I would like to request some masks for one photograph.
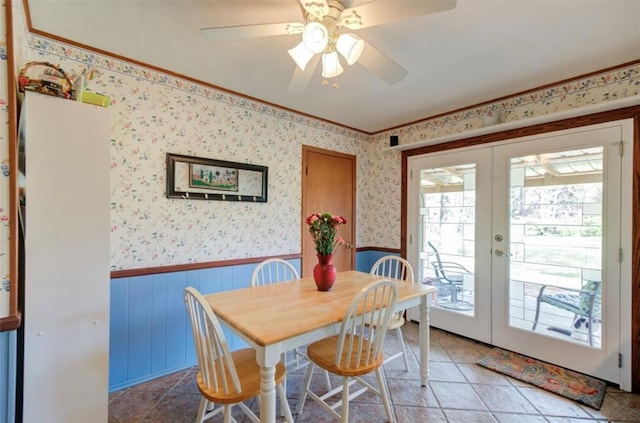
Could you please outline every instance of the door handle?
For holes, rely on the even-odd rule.
[[[504,251],[501,249],[495,249],[494,252],[496,256],[501,257],[511,257],[512,254]]]
[[[345,243],[345,248],[347,249],[351,249],[355,247],[354,245],[348,242]]]

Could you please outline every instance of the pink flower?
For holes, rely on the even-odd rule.
[[[309,225],[313,223],[319,219],[319,215],[316,213],[307,217],[306,222],[307,225]]]
[[[341,216],[335,216],[334,219],[335,223],[338,224],[345,224],[347,223],[345,218]]]

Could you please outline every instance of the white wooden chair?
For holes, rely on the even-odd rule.
[[[251,277],[251,286],[261,286],[276,283],[292,281],[300,279],[299,274],[295,267],[288,262],[282,259],[275,258],[273,259],[268,259],[258,264],[258,265],[254,270]]]
[[[259,286],[277,283],[289,282],[300,279],[299,274],[293,265],[283,259],[275,258],[273,259],[268,259],[258,264],[252,273],[251,282],[251,286]],[[293,349],[291,359],[287,361],[286,357],[286,353],[282,353],[282,361],[286,364],[287,371],[292,372],[306,367],[309,362],[305,354],[298,349]],[[330,379],[327,373],[326,382],[328,389],[331,389]]]
[[[395,422],[395,417],[391,408],[389,397],[382,371],[382,365],[384,361],[384,340],[397,298],[398,289],[396,284],[388,279],[369,284],[362,289],[346,312],[338,335],[331,336],[312,343],[307,348],[307,354],[311,362],[306,373],[297,409],[298,414],[302,413],[307,395],[313,400],[319,403],[324,409],[344,423],[348,422],[349,401],[369,390],[381,397],[389,422]],[[316,366],[343,377],[343,384],[320,396],[310,390],[311,377]],[[377,388],[361,377],[373,372],[376,374]],[[327,400],[342,391],[342,399],[330,404]],[[357,382],[363,387],[357,391],[350,394],[350,386]],[[342,406],[341,415],[335,410]],[[382,330],[371,330],[375,327]]]
[[[230,351],[218,319],[202,295],[192,286],[184,289],[184,301],[190,318],[199,367],[197,378],[197,386],[202,396],[195,422],[200,423],[220,413],[224,413],[224,423],[236,422],[230,414],[234,405],[238,405],[249,419],[256,423],[260,421],[253,411],[242,402],[259,396],[261,387],[261,370],[256,361],[255,350],[249,348],[231,352]],[[281,403],[281,408],[288,422],[294,422],[283,387],[286,371],[283,363],[277,363],[275,374],[276,387]]]
[[[408,261],[398,256],[389,255],[381,258],[375,262],[370,271],[371,274],[386,277],[403,280],[414,283],[414,273],[412,267]],[[385,363],[403,355],[404,360],[405,370],[409,371],[409,364],[404,339],[402,333],[401,328],[405,323],[404,310],[392,314],[387,330],[395,330],[396,334],[401,346],[402,351],[386,358]]]
[[[251,277],[251,287],[294,281],[300,279],[298,272],[292,264],[282,259],[276,258],[272,259],[268,259],[260,263],[254,270]],[[286,366],[288,371],[294,371],[306,367],[308,361],[303,353],[294,348],[291,360],[286,361],[286,353],[283,352],[282,359]]]

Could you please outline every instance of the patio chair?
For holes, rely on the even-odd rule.
[[[571,336],[573,329],[579,329],[582,323],[585,323],[588,330],[589,345],[593,347],[593,338],[594,324],[601,322],[600,307],[600,298],[601,281],[589,281],[580,289],[565,288],[551,285],[543,285],[540,289],[537,298],[536,311],[532,331],[535,331],[539,321],[541,306],[542,303],[571,312],[574,316],[571,329],[556,328],[550,325],[549,329],[557,331],[566,335]]]
[[[349,401],[370,390],[381,398],[389,421],[396,422],[391,406],[382,371],[384,340],[397,298],[398,287],[392,280],[382,280],[370,284],[364,287],[355,298],[346,312],[338,335],[330,336],[310,344],[307,349],[307,354],[311,362],[306,373],[297,409],[297,413],[301,415],[307,395],[335,418],[347,423],[349,414]],[[342,377],[344,383],[320,396],[310,389],[312,375],[316,366]],[[378,387],[373,386],[364,376],[375,373]],[[350,385],[358,383],[363,387],[355,392],[350,392]],[[342,392],[342,398],[330,404],[327,400]],[[335,410],[342,406],[341,414]],[[371,330],[374,326],[381,330]]]
[[[463,289],[464,275],[470,275],[473,273],[459,263],[447,261],[442,261],[438,250],[429,240],[427,244],[433,251],[435,259],[431,264],[435,272],[437,283],[439,288],[446,288],[450,293],[451,297],[449,303],[438,303],[440,307],[450,308],[460,310],[468,310],[473,308],[472,304],[459,299],[458,294],[462,293]]]
[[[411,264],[406,260],[398,256],[390,255],[381,258],[375,262],[370,271],[371,274],[386,277],[403,280],[414,283],[414,273]],[[409,371],[409,366],[406,348],[402,333],[401,328],[405,323],[404,310],[393,313],[388,326],[388,330],[395,330],[396,334],[401,346],[401,351],[384,359],[386,363],[403,355],[405,370]]]
[[[224,423],[235,421],[231,415],[232,407],[237,404],[251,421],[258,422],[258,416],[243,402],[261,395],[261,370],[256,360],[255,350],[251,348],[241,349],[231,353],[221,326],[213,311],[203,296],[194,287],[186,287],[184,291],[184,301],[190,318],[199,368],[197,378],[197,386],[202,396],[195,422],[200,423],[220,413],[224,413]],[[294,422],[283,387],[286,371],[284,364],[280,361],[275,368],[275,383],[283,412],[288,422]],[[221,406],[215,408],[216,403]]]

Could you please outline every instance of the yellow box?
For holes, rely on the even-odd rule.
[[[90,91],[84,91],[82,94],[82,102],[96,105],[104,107],[109,107],[111,103],[111,99],[107,96],[100,94],[94,93]]]

